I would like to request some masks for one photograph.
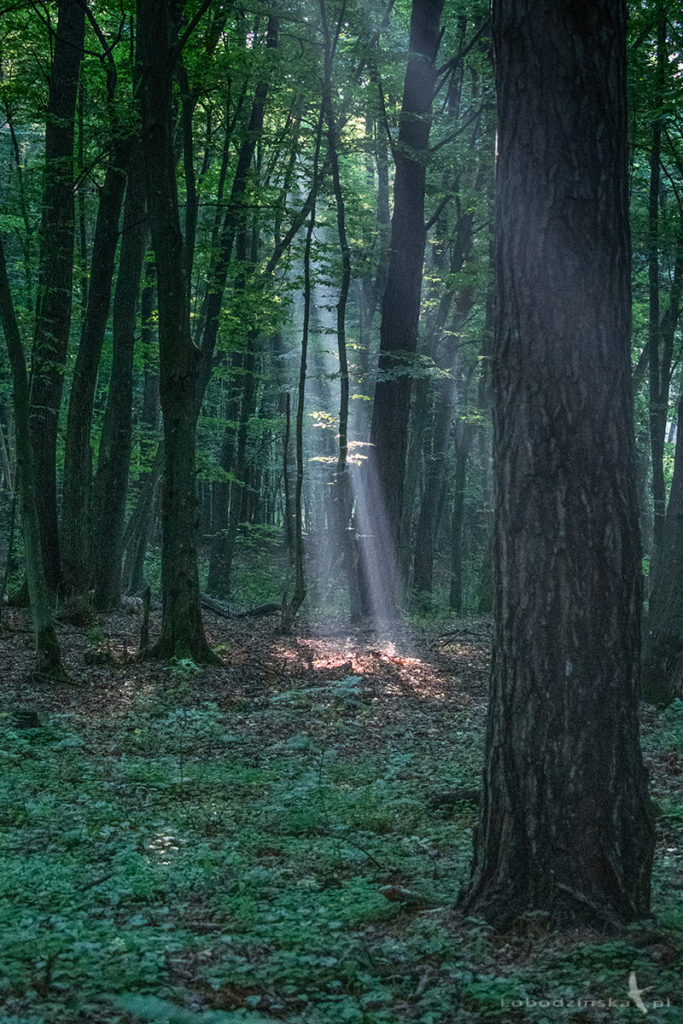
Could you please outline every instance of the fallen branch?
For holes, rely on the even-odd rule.
[[[264,616],[281,613],[281,605],[272,603],[260,605],[242,612],[231,612],[226,606],[215,600],[207,595],[201,594],[201,605],[220,617],[231,619],[238,619]]]

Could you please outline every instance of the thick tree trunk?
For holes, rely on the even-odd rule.
[[[71,317],[74,235],[74,210],[73,165],[75,113],[84,37],[84,5],[77,0],[59,0],[58,17],[46,115],[45,146],[45,171],[40,244],[40,263],[32,365],[31,408],[31,431],[36,474],[40,482],[36,497],[40,525],[42,554],[48,586],[54,591],[60,582],[61,572],[58,532],[58,512],[56,466],[57,432]]]
[[[184,273],[183,240],[180,225],[172,135],[172,80],[178,53],[177,39],[181,10],[172,0],[143,0],[138,9],[141,64],[141,100],[146,191],[153,249],[156,257],[159,306],[160,391],[164,427],[165,458],[162,499],[162,629],[160,639],[148,653],[160,658],[191,657],[197,662],[218,661],[206,642],[201,615],[197,554],[199,517],[195,486],[195,441],[197,412],[198,354],[190,337],[188,291]]]
[[[683,395],[678,404],[678,427],[674,471],[661,541],[652,570],[652,583],[643,653],[643,684],[645,700],[657,705],[666,705],[677,697],[683,699]]]
[[[92,254],[90,282],[85,317],[72,380],[67,421],[64,469],[61,537],[64,580],[67,588],[79,594],[88,590],[91,580],[93,552],[89,543],[93,524],[91,518],[92,474],[91,434],[93,405],[99,364],[109,313],[120,219],[131,143],[125,142],[114,146],[100,195]]]
[[[497,238],[497,311],[493,374],[496,492],[495,556],[496,562],[495,634],[481,816],[471,882],[461,902],[467,911],[501,924],[526,912],[544,911],[558,924],[579,921],[616,923],[648,914],[653,828],[638,736],[638,657],[641,591],[629,351],[630,316],[625,57],[626,11],[624,2],[587,0],[569,5],[540,5],[530,0],[494,0],[492,19],[498,95]]]
[[[372,518],[369,526],[376,546],[389,547],[387,551],[371,553],[372,541],[364,545],[365,558],[364,581],[372,574],[383,593],[384,614],[396,613],[402,601],[398,579],[398,555],[411,383],[411,356],[416,352],[426,229],[424,207],[427,153],[436,74],[434,63],[440,39],[439,30],[443,0],[413,0],[411,20],[408,64],[406,69],[399,134],[395,155],[394,205],[387,282],[383,297],[380,342],[379,378],[375,390],[370,440],[371,444],[366,475],[372,494],[369,503]]]
[[[141,146],[137,146],[132,159],[125,204],[119,271],[113,306],[113,360],[93,490],[93,530],[92,541],[95,606],[101,610],[120,603],[123,538],[132,434],[133,370],[136,321],[146,237],[144,187]]]

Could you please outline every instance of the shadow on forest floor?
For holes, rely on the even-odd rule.
[[[403,628],[390,637],[309,623],[294,638],[277,635],[274,620],[223,620],[206,613],[207,633],[226,663],[223,668],[197,669],[190,663],[167,665],[135,662],[138,621],[124,613],[62,628],[66,664],[77,686],[39,687],[30,683],[31,635],[24,614],[10,609],[0,631],[3,678],[0,802],[0,995],[7,1004],[3,1024],[88,1024],[154,1022],[284,1021],[293,1024],[359,1024],[586,1021],[626,1020],[642,1013],[627,1002],[628,975],[633,971],[648,997],[649,1020],[661,1023],[681,1020],[683,927],[683,804],[679,793],[683,755],[683,707],[646,715],[644,742],[658,807],[658,854],[654,880],[656,920],[607,937],[589,931],[554,935],[539,917],[505,936],[459,914],[454,904],[469,867],[482,753],[488,659],[485,623],[447,623],[429,629]],[[17,728],[12,713],[19,707],[38,711],[39,728]]]

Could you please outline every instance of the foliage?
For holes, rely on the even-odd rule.
[[[225,687],[224,670],[201,670],[190,661],[176,661],[166,670],[105,668],[97,679],[98,687],[115,686],[126,701],[98,699],[96,714],[69,711],[41,714],[40,728],[18,728],[8,712],[1,719],[0,841],[4,867],[0,893],[0,986],[7,1020],[51,1024],[152,1020],[196,1024],[282,1020],[295,1024],[395,1024],[396,1020],[457,1024],[559,1019],[536,1005],[542,1000],[624,1000],[630,970],[654,997],[673,1004],[649,1013],[655,1024],[673,1022],[680,993],[679,953],[683,929],[672,886],[680,878],[683,810],[669,771],[682,748],[680,703],[650,719],[646,731],[648,757],[655,767],[661,841],[655,878],[656,910],[662,924],[638,926],[615,936],[551,936],[542,916],[521,923],[517,931],[498,936],[483,922],[460,917],[455,904],[466,874],[477,810],[470,802],[435,805],[433,795],[475,785],[481,765],[483,703],[462,705],[455,689],[445,711],[433,665],[374,650],[356,656],[359,672],[305,671],[293,665],[245,702]],[[451,675],[483,694],[485,659],[465,643],[450,652]],[[249,669],[257,675],[271,657],[262,650]],[[594,1010],[591,1020],[608,1022],[612,1012]],[[278,648],[274,663],[284,665],[287,648]],[[398,683],[404,690],[401,706],[393,695]]]

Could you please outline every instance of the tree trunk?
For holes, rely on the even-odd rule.
[[[304,454],[303,433],[311,310],[312,284],[311,275],[311,255],[316,216],[316,205],[319,182],[319,165],[324,119],[322,105],[317,125],[310,196],[311,202],[310,217],[306,233],[303,260],[304,290],[303,295],[303,317],[295,428],[295,451],[296,469],[293,500],[292,547],[290,555],[293,584],[291,597],[284,593],[280,625],[283,633],[291,633],[297,614],[306,597],[306,585],[303,542],[304,520],[303,498]]]
[[[450,342],[450,349],[442,367],[448,374],[438,383],[430,448],[426,461],[424,486],[415,538],[413,588],[416,594],[431,593],[432,587],[434,554],[445,490],[446,456],[456,398],[455,373],[459,352],[455,340],[471,311],[474,303],[474,295],[471,287],[463,287],[457,299],[455,319],[452,329],[453,338]],[[456,255],[451,261],[450,269],[453,274],[459,273],[471,253],[473,217],[468,213],[459,218],[453,250]],[[438,316],[435,328],[440,335],[451,302],[449,301],[442,315]]]
[[[228,599],[231,595],[232,564],[239,526],[245,519],[246,497],[249,481],[249,468],[247,464],[247,446],[249,421],[256,408],[256,355],[255,350],[256,338],[253,331],[248,340],[248,349],[245,354],[239,379],[241,383],[241,398],[237,432],[228,426],[224,442],[226,455],[231,441],[230,435],[234,435],[230,470],[233,476],[229,489],[227,528],[218,530],[212,545],[207,585],[207,592]]]
[[[670,366],[665,365],[660,343],[660,306],[659,223],[661,156],[663,118],[659,113],[654,119],[652,130],[652,141],[649,159],[650,169],[648,212],[648,280],[649,302],[648,338],[650,439],[652,463],[653,539],[655,553],[661,543],[666,504],[666,486],[664,472],[664,450],[666,423],[668,408]],[[656,26],[657,30],[656,53],[656,103],[663,106],[666,68],[666,10],[661,0],[656,5]]]
[[[382,591],[383,614],[395,614],[402,602],[398,568],[398,556],[411,381],[411,356],[416,352],[426,229],[424,207],[427,154],[436,75],[434,63],[440,39],[439,30],[443,0],[413,0],[411,20],[408,64],[406,69],[398,143],[395,152],[394,208],[392,221],[389,265],[382,305],[379,370],[380,376],[375,389],[368,464],[363,475],[368,478],[371,540],[363,546],[366,564],[362,580],[375,575],[376,589]],[[371,552],[373,546],[389,549]]]
[[[144,0],[139,7],[139,42],[141,57],[141,100],[146,191],[153,250],[156,257],[159,307],[160,393],[164,425],[164,471],[162,501],[162,629],[160,639],[147,653],[160,658],[189,657],[198,662],[219,661],[207,644],[202,623],[197,556],[199,524],[198,506],[195,490],[195,445],[197,406],[198,353],[190,337],[188,292],[184,272],[183,240],[180,225],[172,134],[172,92],[173,72],[178,54],[178,33],[181,11],[172,0]]]
[[[350,620],[357,621],[360,617],[360,596],[358,588],[358,577],[354,556],[354,540],[350,527],[351,503],[348,463],[349,433],[349,372],[346,336],[346,316],[351,278],[351,256],[346,227],[346,209],[339,164],[338,127],[333,104],[331,76],[341,24],[337,24],[333,39],[330,30],[325,0],[320,0],[321,21],[325,48],[325,68],[323,84],[323,111],[327,127],[328,157],[331,169],[342,269],[339,295],[336,310],[337,348],[339,363],[340,390],[338,455],[331,488],[334,546],[341,559],[348,590]]]
[[[93,405],[99,364],[109,313],[120,217],[131,145],[127,141],[114,146],[100,195],[92,254],[90,282],[84,323],[75,364],[69,400],[65,450],[61,536],[64,580],[68,588],[76,593],[84,593],[90,586],[92,569],[91,530],[92,468],[91,435]]]
[[[138,144],[132,158],[124,213],[119,270],[113,305],[113,360],[93,490],[93,525],[92,546],[95,589],[94,602],[97,609],[106,609],[120,603],[123,537],[132,436],[133,367],[137,311],[146,239],[144,186],[141,148]]]
[[[453,496],[453,507],[451,523],[451,561],[450,565],[451,575],[449,593],[449,609],[459,615],[463,612],[463,538],[465,510],[465,498],[468,460],[477,425],[471,421],[460,421],[456,434],[456,447]]]
[[[74,237],[74,200],[73,163],[75,113],[84,37],[84,5],[77,0],[59,0],[58,17],[46,115],[45,146],[45,171],[40,242],[40,263],[32,365],[31,404],[31,431],[36,474],[40,484],[36,496],[46,580],[50,590],[56,590],[61,576],[59,544],[56,465],[57,433],[71,318]]]
[[[638,736],[638,660],[641,590],[630,373],[630,253],[628,225],[626,85],[626,6],[609,0],[542,6],[530,0],[494,0],[492,17],[498,97],[497,234],[497,310],[493,364],[494,445],[496,484],[495,560],[496,564],[495,632],[480,824],[470,885],[461,900],[466,911],[501,925],[527,912],[546,912],[555,924],[584,922],[616,924],[648,914],[653,828]]]
[[[158,495],[164,464],[164,447],[162,441],[158,446],[151,468],[142,479],[142,486],[138,492],[136,504],[126,525],[123,541],[123,546],[125,553],[122,588],[126,594],[140,594],[147,585],[144,575],[145,558],[151,532],[157,516]]]
[[[37,485],[33,456],[29,417],[29,384],[23,347],[10,291],[3,247],[0,240],[0,319],[5,337],[12,375],[16,442],[17,474],[20,501],[27,583],[36,650],[36,677],[65,682],[66,675],[62,666],[60,648],[54,627],[52,602],[44,571],[37,506]]]
[[[666,705],[677,697],[683,699],[683,395],[678,403],[678,427],[674,471],[661,541],[652,570],[652,583],[643,653],[643,686],[645,699],[656,705]]]

